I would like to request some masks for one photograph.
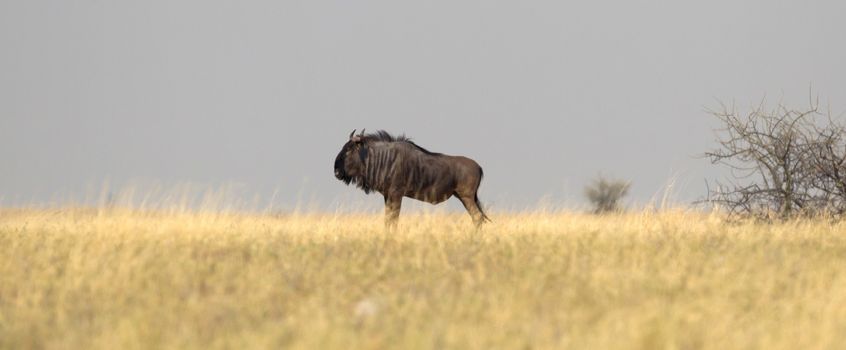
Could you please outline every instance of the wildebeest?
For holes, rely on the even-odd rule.
[[[408,197],[433,204],[438,204],[454,196],[459,198],[470,215],[478,229],[485,220],[490,221],[481,208],[477,193],[483,174],[482,168],[473,160],[462,156],[453,156],[431,152],[419,146],[403,135],[395,137],[383,130],[365,135],[364,130],[357,136],[354,129],[348,140],[335,159],[334,169],[335,177],[348,185],[352,183],[367,193],[375,191],[384,196],[386,219],[386,226],[390,228],[395,227],[399,216],[403,197]]]

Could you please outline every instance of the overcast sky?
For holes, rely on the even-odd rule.
[[[111,186],[190,183],[213,187],[234,184],[245,194],[272,198],[283,207],[310,200],[327,209],[353,198],[380,206],[381,198],[346,187],[332,176],[333,159],[353,128],[404,133],[429,150],[474,158],[486,170],[479,197],[491,207],[527,208],[542,200],[579,205],[583,186],[598,173],[633,181],[631,201],[648,202],[674,178],[676,199],[683,202],[705,194],[704,180],[719,174],[707,161],[695,157],[714,145],[714,121],[702,111],[720,100],[735,101],[742,110],[764,98],[805,107],[810,88],[837,113],[846,109],[846,2],[840,1],[423,1],[220,1],[0,0],[0,206],[81,198],[107,180]]]

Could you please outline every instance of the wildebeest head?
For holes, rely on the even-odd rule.
[[[353,182],[362,185],[363,177],[365,173],[365,162],[368,150],[364,136],[364,129],[359,135],[355,135],[355,129],[350,134],[349,139],[337,156],[335,160],[334,169],[335,177],[347,184]]]

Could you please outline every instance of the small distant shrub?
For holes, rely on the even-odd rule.
[[[629,181],[619,180],[613,180],[607,179],[603,176],[599,176],[589,185],[585,187],[584,192],[585,197],[589,200],[593,207],[593,213],[600,214],[621,211],[620,200],[628,194],[631,184]]]

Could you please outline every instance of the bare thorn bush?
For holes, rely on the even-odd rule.
[[[823,215],[839,217],[846,211],[846,143],[843,124],[833,119],[830,114],[820,112],[818,101],[812,100],[806,109],[792,109],[780,103],[773,109],[766,108],[764,102],[744,114],[739,113],[735,107],[720,103],[719,108],[707,111],[721,122],[722,127],[716,130],[718,147],[704,154],[712,163],[727,167],[731,175],[725,180],[715,182],[715,187],[708,186],[708,198],[704,201],[725,209],[733,216],[753,217],[768,220]]]

